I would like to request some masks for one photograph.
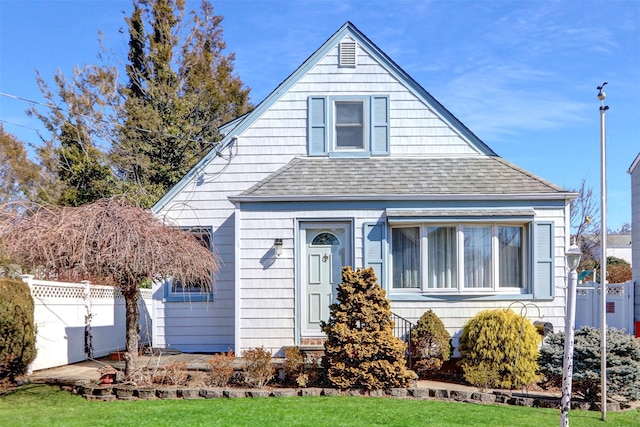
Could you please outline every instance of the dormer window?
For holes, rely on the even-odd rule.
[[[389,115],[389,97],[385,95],[347,95],[325,96],[309,96],[308,103],[308,154],[312,156],[353,157],[385,156],[389,154],[390,148],[389,128],[390,122]]]
[[[364,120],[364,103],[361,101],[335,101],[335,146],[336,150],[365,150]]]

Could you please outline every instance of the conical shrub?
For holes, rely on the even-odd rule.
[[[415,374],[406,367],[405,352],[407,345],[393,334],[394,323],[391,318],[390,304],[385,292],[378,283],[373,268],[353,270],[349,267],[342,267],[342,283],[338,286],[337,303],[330,305],[330,318],[328,322],[323,322],[322,327],[327,336],[325,343],[325,357],[324,362],[328,380],[337,388],[387,389],[394,387],[408,387]]]

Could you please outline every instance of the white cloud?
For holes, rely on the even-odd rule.
[[[558,77],[549,72],[529,68],[523,65],[509,64],[487,65],[481,68],[460,74],[440,88],[443,94],[441,101],[471,129],[484,139],[491,140],[500,140],[507,136],[530,130],[547,130],[582,122],[585,112],[593,106],[573,100],[568,93],[558,89]]]

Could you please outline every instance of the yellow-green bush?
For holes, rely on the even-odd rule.
[[[459,363],[463,370],[466,380],[475,385],[483,387],[517,388],[533,384],[539,380],[538,369],[538,362],[539,346],[541,338],[530,320],[510,310],[498,309],[482,311],[466,323],[459,341],[459,350],[461,354],[461,359]]]
[[[36,355],[35,340],[34,305],[28,285],[20,280],[8,279],[0,279],[0,380],[7,378],[11,379],[25,373],[30,363],[34,360]]]

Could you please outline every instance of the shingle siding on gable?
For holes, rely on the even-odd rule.
[[[380,65],[363,49],[358,49],[358,68],[337,68],[337,47],[307,73],[280,102],[287,102],[287,107],[294,107],[293,103],[287,101],[296,99],[295,107],[305,109],[302,113],[306,121],[306,101],[309,96],[316,95],[390,95],[390,123],[391,155],[467,154],[478,154],[476,150],[450,128],[448,124],[442,120],[421,100],[409,91],[408,87],[400,82]],[[296,118],[300,117],[300,112],[293,113]]]

